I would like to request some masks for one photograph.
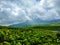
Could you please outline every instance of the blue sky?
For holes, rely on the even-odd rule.
[[[39,18],[40,19],[45,21],[46,19],[46,21],[49,20],[53,20],[60,19],[60,0],[0,0],[0,25],[10,25],[24,22],[28,20],[33,21],[33,19]]]

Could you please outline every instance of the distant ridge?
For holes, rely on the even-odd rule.
[[[38,19],[36,19],[32,21],[31,20],[27,20],[26,22],[15,24],[9,26],[18,26],[16,27],[21,26],[28,26],[33,25],[44,24],[51,24],[60,23],[60,20],[52,20],[48,21],[50,20],[46,21]]]

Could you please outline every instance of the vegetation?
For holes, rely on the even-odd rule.
[[[14,27],[10,27],[0,26],[0,45],[60,45],[60,31],[59,33],[60,27],[59,29],[60,26],[38,26],[24,27],[16,27],[18,28]]]

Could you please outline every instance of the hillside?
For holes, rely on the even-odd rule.
[[[23,27],[12,27],[0,26],[0,45],[60,45],[60,26],[48,26],[44,25],[46,26],[42,26],[36,25],[38,26],[34,25],[36,26],[31,26],[27,27],[29,26]]]

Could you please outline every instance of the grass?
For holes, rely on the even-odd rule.
[[[42,26],[38,25],[36,26],[32,26],[26,27],[28,26],[22,27],[12,27],[0,26],[0,45],[60,45],[60,32],[53,32],[56,31],[60,31],[60,26],[55,26],[47,25],[43,26],[45,25]]]

